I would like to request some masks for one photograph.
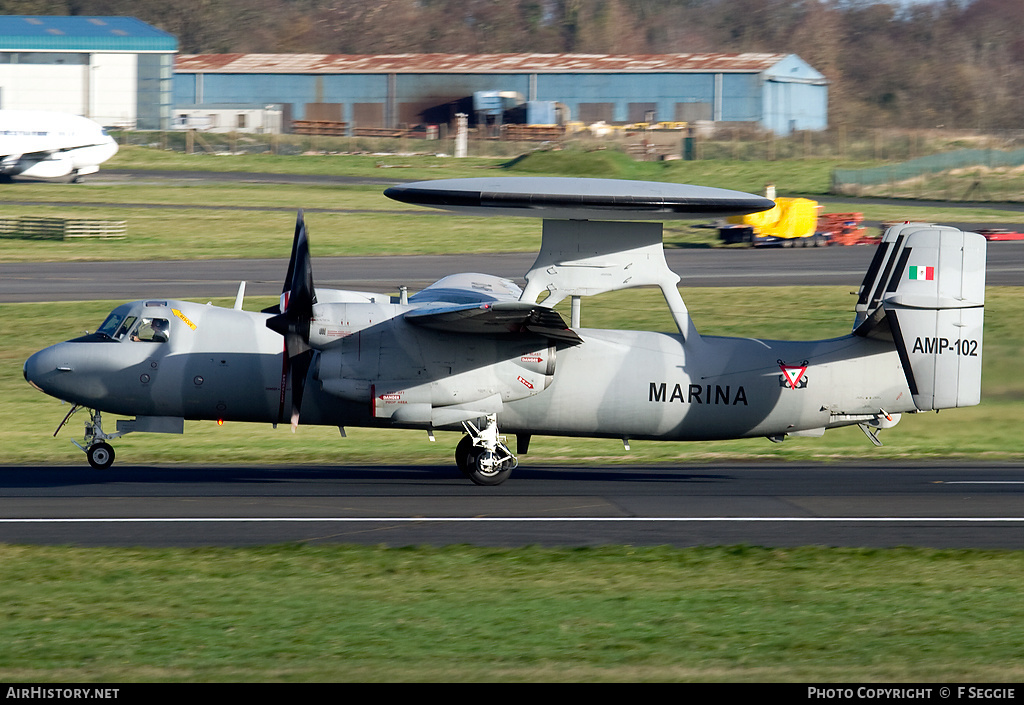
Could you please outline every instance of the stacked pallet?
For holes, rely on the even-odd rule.
[[[59,218],[55,217],[26,217],[0,218],[0,238],[47,240],[63,240],[81,238],[126,238],[127,221],[113,221]]]

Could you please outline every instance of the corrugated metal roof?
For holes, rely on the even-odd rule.
[[[177,39],[172,35],[133,17],[38,16],[0,16],[0,51],[154,51],[175,52],[178,47]]]
[[[294,73],[299,74],[322,73],[549,73],[732,72],[755,73],[766,70],[789,55],[748,53],[741,54],[703,53],[688,54],[615,55],[609,54],[403,54],[381,55],[275,54],[226,54],[180,55],[176,57],[175,71],[179,73]]]

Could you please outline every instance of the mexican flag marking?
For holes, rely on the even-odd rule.
[[[909,280],[934,280],[935,272],[935,268],[930,266],[909,266]]]

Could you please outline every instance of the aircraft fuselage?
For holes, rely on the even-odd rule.
[[[461,422],[494,412],[507,433],[676,440],[777,436],[857,422],[861,417],[914,409],[897,353],[892,344],[853,336],[819,341],[797,342],[711,337],[684,341],[681,335],[654,332],[578,329],[583,344],[559,347],[538,336],[473,336],[470,340],[411,325],[401,316],[408,304],[317,304],[310,335],[319,349],[308,376],[301,414],[302,424],[460,429]],[[103,333],[54,345],[33,355],[25,364],[25,378],[51,396],[117,415],[273,423],[284,422],[291,392],[284,369],[282,337],[265,326],[269,314],[162,300],[126,304],[113,311]],[[146,320],[166,323],[165,339],[137,338]]]

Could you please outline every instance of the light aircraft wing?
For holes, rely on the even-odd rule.
[[[515,301],[499,301],[499,302],[456,304],[435,303],[406,313],[404,318],[411,324],[432,329],[464,334],[533,334],[571,344],[582,343],[581,338],[572,330],[568,328],[559,314],[553,310],[539,305]]]

